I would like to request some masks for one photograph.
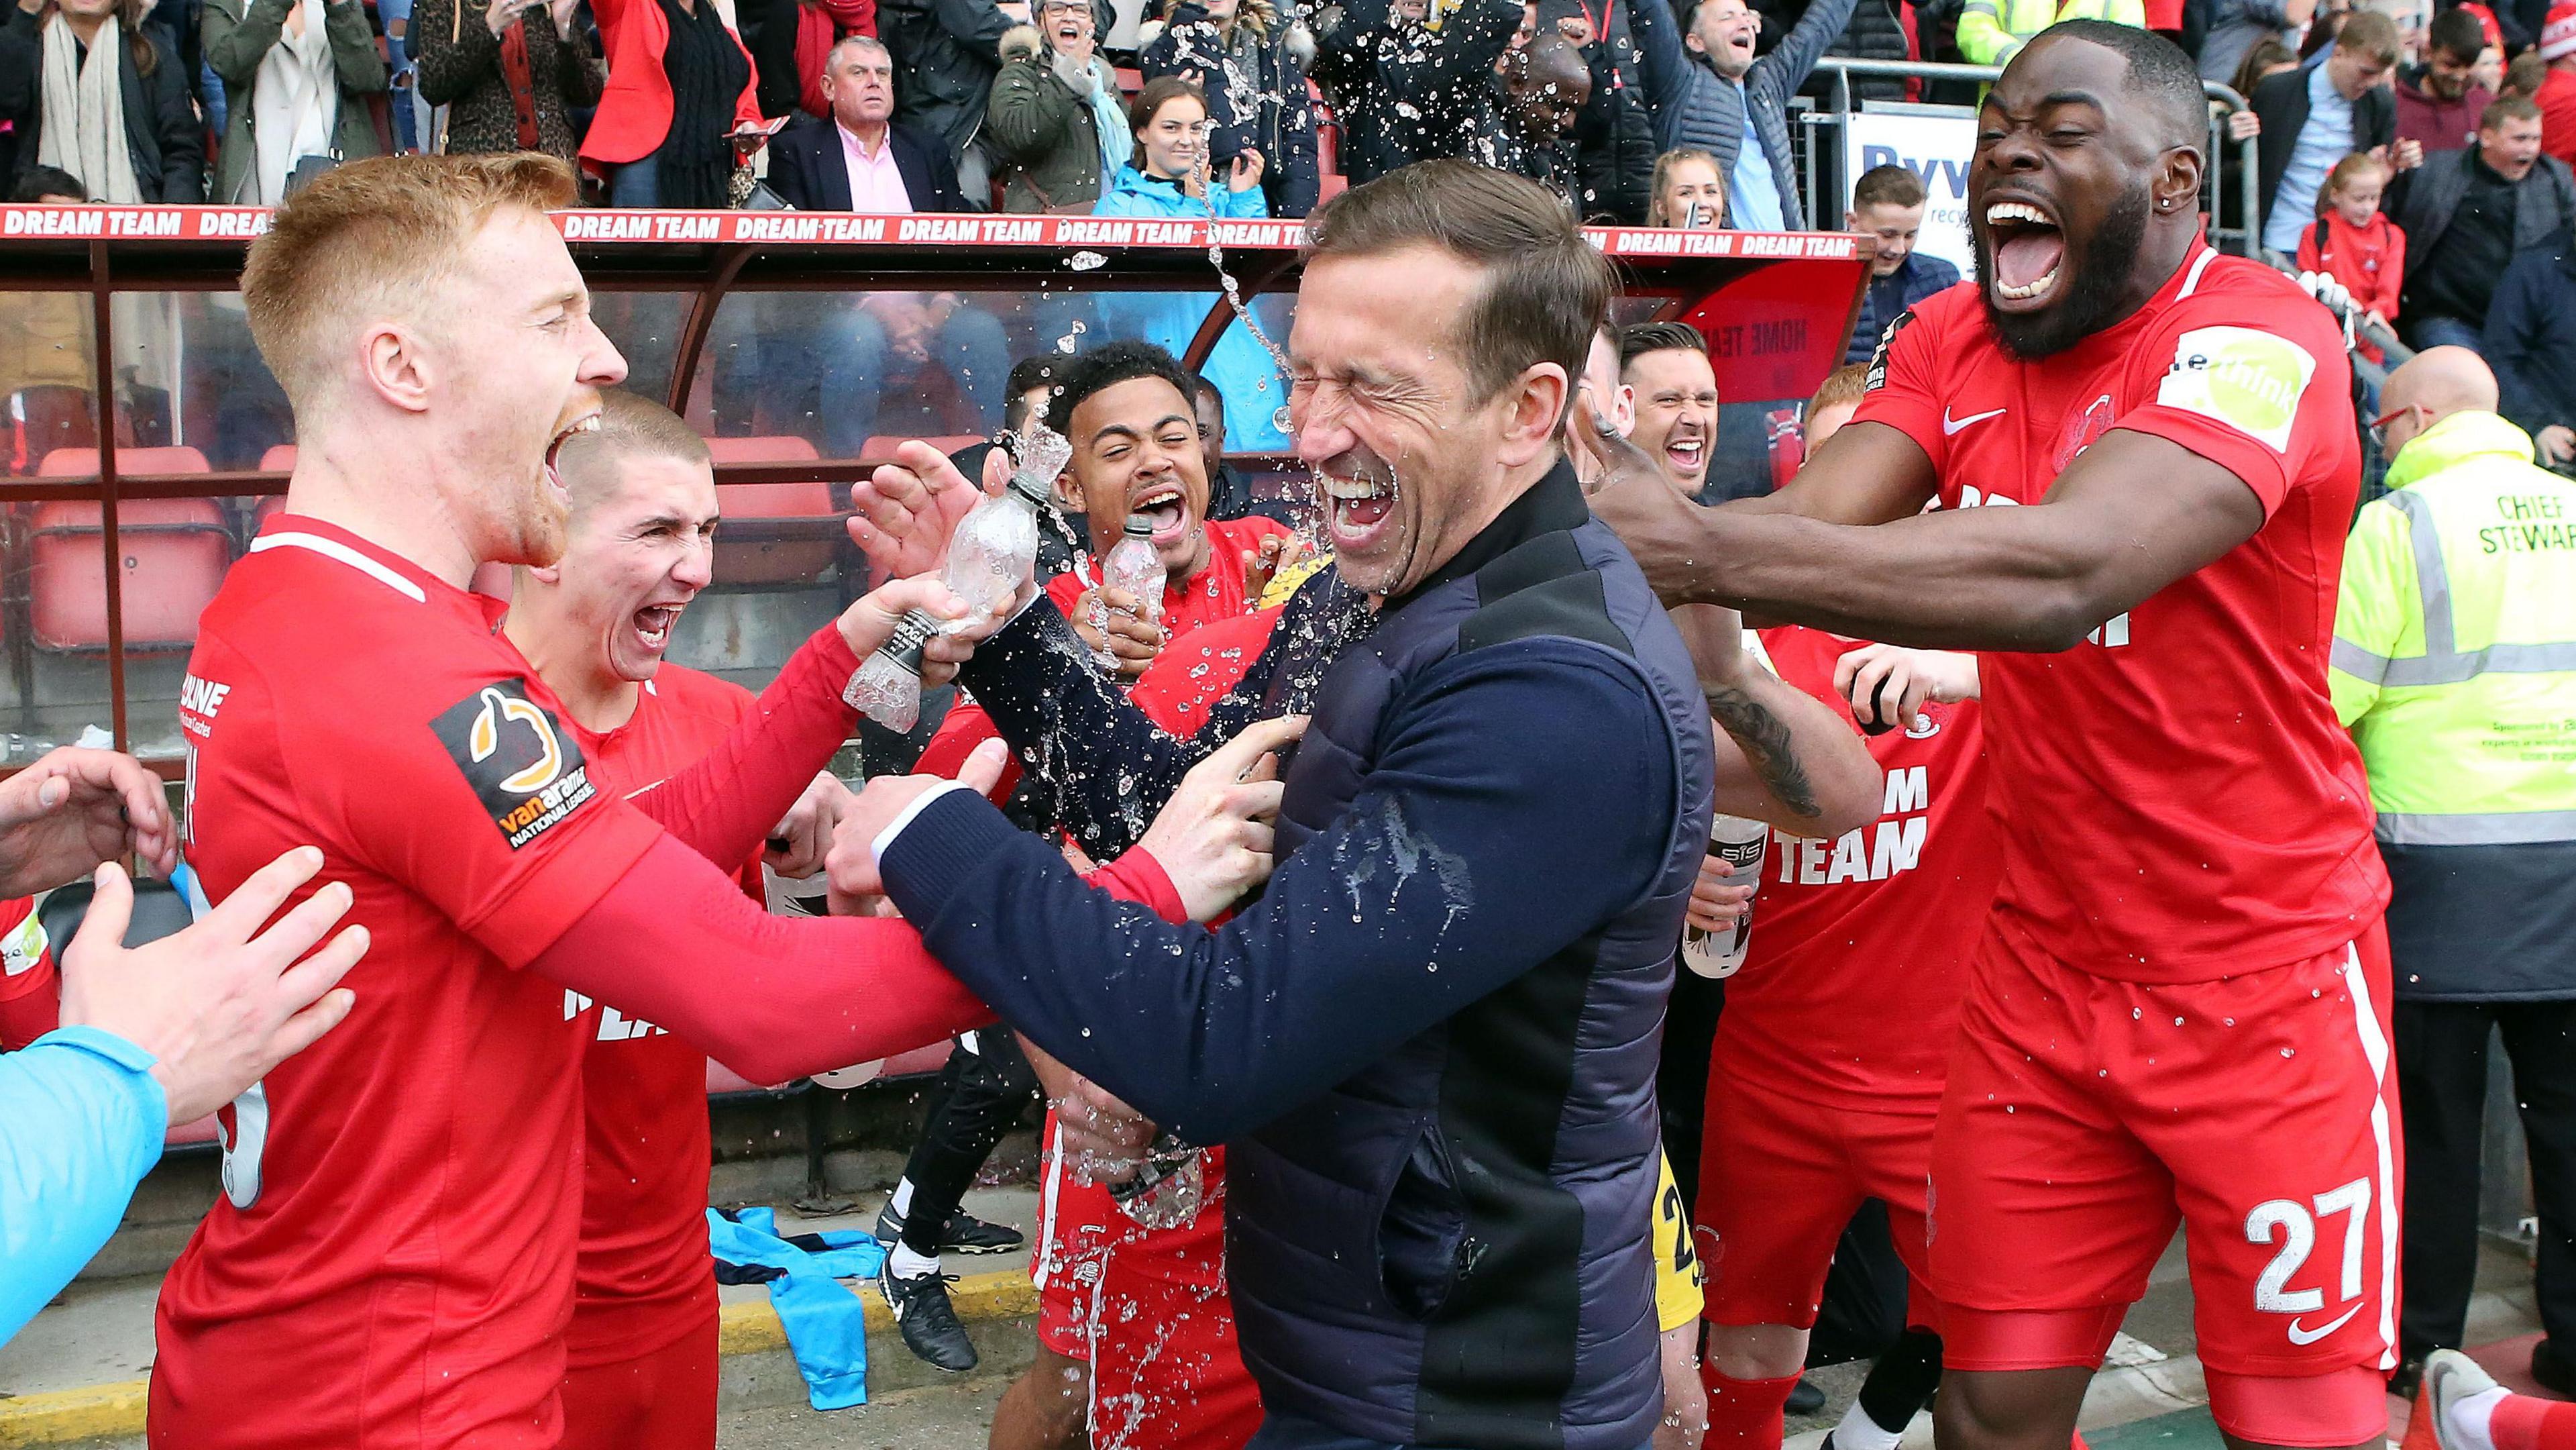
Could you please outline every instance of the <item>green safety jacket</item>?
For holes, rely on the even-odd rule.
[[[2094,19],[2143,28],[2146,20],[2141,0],[2052,0],[1968,0],[1956,26],[1956,45],[1969,64],[2003,66],[2036,34],[2061,20]]]
[[[2576,996],[2576,745],[2576,483],[2535,466],[2530,437],[2495,413],[2471,410],[2446,417],[2406,444],[2390,465],[2388,494],[2362,508],[2347,546],[2328,681],[2339,716],[2352,731],[2370,776],[2380,845],[2393,881],[2389,923],[2398,997],[2494,1000]]]

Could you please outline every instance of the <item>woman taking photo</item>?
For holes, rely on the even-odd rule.
[[[389,69],[378,50],[361,0],[206,0],[201,29],[204,59],[224,83],[229,112],[212,200],[219,204],[275,206],[285,199],[290,181],[307,158],[352,159],[379,154],[382,149],[366,98],[389,89]]]
[[[169,48],[144,28],[144,0],[50,0],[39,8],[8,6],[0,30],[0,132],[15,140],[4,180],[9,186],[29,166],[52,166],[80,179],[94,201],[118,204],[191,204],[203,202],[204,145],[183,66]]]
[[[444,149],[457,155],[539,150],[567,161],[574,161],[579,143],[572,119],[576,111],[598,104],[607,70],[586,32],[578,31],[576,0],[418,0],[409,37],[416,59],[420,95],[428,104],[448,107]]]
[[[1269,215],[1261,183],[1265,165],[1258,150],[1240,151],[1227,161],[1220,182],[1213,170],[1207,142],[1211,131],[1206,100],[1197,86],[1167,75],[1147,82],[1128,110],[1135,139],[1132,156],[1094,210],[1096,215],[1184,220],[1259,218]],[[1222,334],[1201,371],[1223,397],[1229,451],[1276,451],[1289,446],[1273,417],[1286,402],[1285,386],[1271,357],[1237,320]],[[1219,295],[1213,293],[1117,292],[1098,298],[1104,327],[1111,337],[1146,340],[1181,358]]]

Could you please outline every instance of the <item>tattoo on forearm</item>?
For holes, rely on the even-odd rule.
[[[1800,816],[1820,817],[1821,809],[1788,726],[1750,694],[1732,687],[1703,684],[1703,693],[1714,721],[1737,743],[1759,779],[1781,803]]]

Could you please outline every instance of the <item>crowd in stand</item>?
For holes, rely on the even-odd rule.
[[[2244,100],[2224,129],[2258,154],[2250,185],[2226,146],[2222,209],[2284,262],[2327,279],[2413,347],[2456,342],[2484,353],[2548,461],[2576,460],[2576,330],[2556,323],[2576,306],[2576,2],[2389,0],[1487,0],[331,0],[0,0],[0,178],[19,199],[271,204],[328,165],[388,149],[543,150],[580,163],[593,201],[619,205],[1300,218],[1331,193],[1418,160],[1461,155],[1542,181],[1591,222],[1769,230],[1832,224],[1830,204],[1803,194],[1790,114],[1825,57],[2002,64],[2047,24],[2083,16],[2166,31]],[[1948,267],[1911,251],[1923,204],[1920,181],[1895,171],[1856,178],[1846,223],[1879,239],[1875,275],[1849,346],[1857,359],[1896,312],[1951,279]],[[896,330],[935,337],[961,373],[996,347],[970,308]],[[1842,82],[1860,99],[1975,100],[1967,83],[1857,76]],[[870,371],[869,337],[816,364]],[[1187,336],[1147,318],[1140,335],[1177,345]],[[1237,446],[1261,446],[1267,429],[1238,427]]]

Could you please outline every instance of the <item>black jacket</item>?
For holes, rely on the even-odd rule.
[[[2484,355],[2496,375],[2500,396],[2499,413],[2530,433],[2553,424],[2576,426],[2576,332],[2566,325],[2576,314],[2576,243],[2562,230],[2547,245],[2523,252],[2510,264],[2492,299],[2484,329]]]
[[[1596,16],[1586,0],[1548,0],[1538,8],[1539,29],[1552,29],[1558,16],[1579,14],[1596,25],[1598,32],[1581,50],[1592,78],[1592,94],[1578,114],[1569,138],[1577,176],[1577,207],[1586,221],[1642,225],[1648,208],[1655,151],[1653,121],[1644,97],[1641,62],[1627,14],[1627,0],[1608,0]]]
[[[150,76],[143,75],[129,49],[120,56],[128,151],[143,202],[193,205],[204,202],[204,133],[193,106],[186,67],[148,24],[143,32],[152,38],[156,61]],[[0,148],[0,193],[14,188],[19,174],[37,162],[42,116],[40,86],[42,43],[36,15],[12,5],[0,27],[0,123],[12,123],[14,154]],[[81,177],[95,192],[100,179]]]
[[[1492,68],[1518,26],[1522,11],[1516,0],[1468,0],[1434,33],[1394,20],[1388,0],[1347,0],[1337,22],[1318,33],[1317,79],[1335,96],[1343,128],[1342,166],[1354,186],[1416,161],[1468,155],[1476,142],[1498,131]]]
[[[1315,209],[1321,190],[1316,126],[1306,71],[1291,52],[1284,22],[1272,19],[1258,39],[1238,22],[1232,68],[1206,9],[1196,0],[1185,0],[1170,13],[1163,30],[1139,50],[1138,67],[1145,80],[1185,71],[1199,72],[1214,129],[1209,152],[1221,171],[1225,162],[1247,148],[1258,152],[1266,163],[1262,183],[1270,216],[1303,217]]]
[[[1014,23],[990,0],[880,0],[877,13],[880,37],[887,46],[898,78],[895,120],[945,140],[952,163],[960,157],[980,127],[1000,64],[999,42]]]
[[[2250,100],[2262,127],[2258,138],[2257,231],[2268,221],[2280,182],[2289,164],[2299,134],[2309,118],[2311,70],[2301,69],[2279,73],[2260,82]],[[2372,85],[2353,101],[2351,150],[2366,151],[2391,143],[2395,136],[2394,95],[2384,86]]]
[[[1842,31],[1823,51],[1826,57],[1903,61],[1911,59],[1909,43],[1898,9],[1900,0],[1861,0]],[[1806,9],[1807,0],[1754,0],[1751,7],[1762,19],[1761,47],[1765,53],[1786,37]],[[1906,100],[1906,82],[1898,77],[1852,77],[1850,94],[1855,100]],[[1830,98],[1835,80],[1828,75],[1813,71],[1799,92],[1820,101]]]
[[[853,198],[837,124],[800,113],[771,143],[767,182],[780,198],[801,211],[849,211]],[[946,151],[926,133],[895,123],[887,131],[897,170],[915,212],[963,213],[970,210],[960,190],[956,168]]]
[[[2426,259],[2432,255],[2468,191],[2472,160],[2481,154],[2478,147],[2427,155],[2423,165],[2397,177],[2382,207],[2406,235],[2405,279],[2411,284]],[[2542,244],[2576,218],[2576,177],[2565,162],[2543,154],[2515,189],[2516,217],[2511,246],[2516,254]]]

